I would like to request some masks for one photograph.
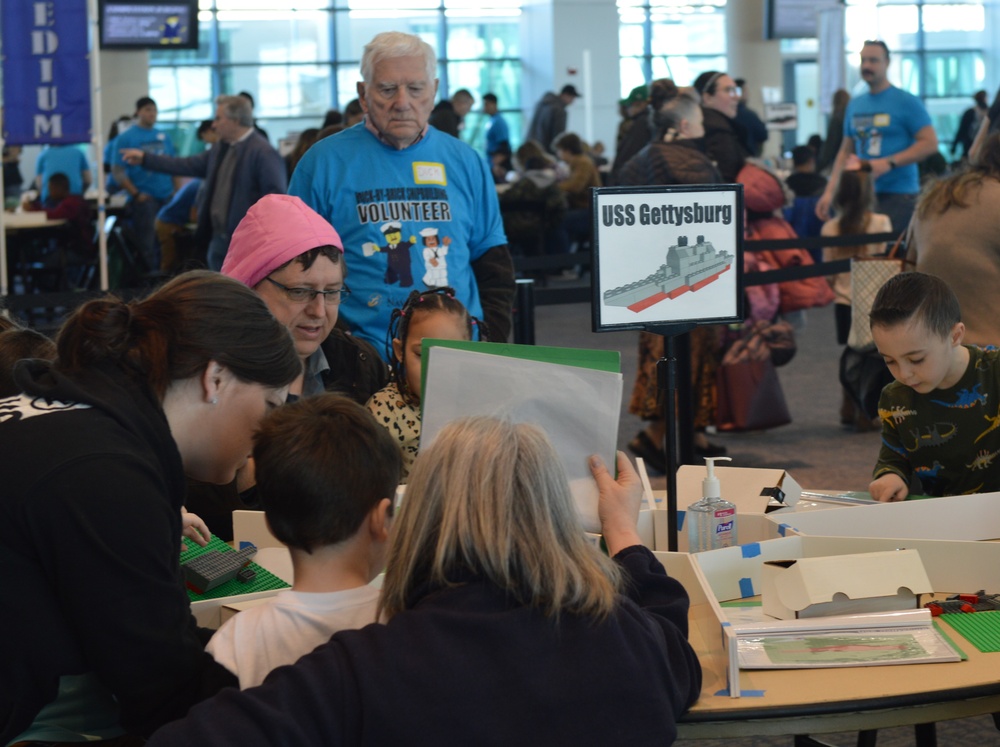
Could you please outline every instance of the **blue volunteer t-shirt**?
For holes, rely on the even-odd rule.
[[[348,270],[347,283],[352,291],[339,312],[355,332],[370,341],[383,354],[392,309],[401,307],[412,290],[445,285],[455,287],[457,297],[475,317],[482,318],[482,310],[471,264],[492,247],[506,244],[495,188],[484,159],[468,145],[431,127],[421,141],[400,151],[383,144],[362,123],[319,142],[307,151],[293,173],[289,193],[299,197],[333,225],[342,238]]]
[[[76,145],[48,146],[39,156],[36,163],[36,172],[41,178],[41,193],[40,198],[43,205],[48,199],[48,182],[52,175],[59,173],[65,174],[69,181],[69,190],[71,194],[84,195],[84,190],[82,173],[90,169],[85,155]]]
[[[148,194],[159,200],[167,200],[173,194],[173,180],[169,174],[155,172],[139,166],[126,164],[121,155],[121,150],[128,148],[138,148],[147,153],[158,155],[175,156],[175,150],[171,141],[165,134],[154,127],[147,129],[135,124],[118,136],[115,142],[117,150],[115,163],[125,167],[126,174],[138,190]]]
[[[894,86],[876,94],[866,93],[852,99],[847,106],[844,123],[844,136],[854,139],[857,156],[867,160],[892,156],[913,144],[917,132],[924,127],[932,124],[930,117],[921,101],[917,97]],[[892,170],[877,179],[875,185],[876,193],[895,193],[914,194],[919,192],[919,172],[916,164],[909,164]]]

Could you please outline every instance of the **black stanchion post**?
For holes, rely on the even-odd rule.
[[[535,327],[534,280],[529,278],[516,279],[516,298],[514,312],[514,342],[518,344],[535,345]]]
[[[664,336],[664,357],[657,362],[657,384],[663,403],[665,430],[665,441],[664,445],[666,469],[666,483],[668,522],[668,550],[675,553],[678,547],[677,504],[677,490],[676,475],[679,464],[678,459],[679,447],[676,400],[678,391],[690,392],[690,374],[678,378],[678,365],[676,337],[690,331],[695,325],[687,324],[651,328],[647,331]]]

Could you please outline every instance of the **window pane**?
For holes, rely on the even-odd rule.
[[[985,11],[981,5],[928,5],[923,8],[924,47],[928,49],[981,49],[993,46],[992,40],[985,32]]]
[[[644,51],[644,42],[645,34],[643,25],[634,23],[620,25],[619,32],[619,52],[622,56],[641,55]]]
[[[254,113],[257,118],[315,115],[322,118],[331,106],[330,93],[330,80],[332,72],[329,66],[305,65],[286,66],[278,65],[246,66],[222,67],[221,74],[223,90],[232,92],[247,91],[254,95],[256,102]]]
[[[854,56],[853,64],[858,64],[858,56],[865,40],[878,39],[885,41],[893,55],[899,52],[917,49],[919,41],[919,17],[917,5],[885,5],[878,7],[865,6],[850,6],[846,9],[845,18],[846,33],[845,35],[848,57]]]
[[[506,57],[518,58],[520,54],[518,18],[483,18],[474,22],[464,19],[449,22],[447,41],[447,58],[452,60],[461,59],[501,58]]]
[[[985,67],[981,52],[972,51],[968,52],[927,53],[925,58],[927,81],[924,94],[929,97],[947,97],[962,94],[972,95],[975,91],[983,87]]]
[[[661,16],[653,15],[652,50],[653,54],[668,55],[698,54],[724,54],[726,48],[725,25],[725,13],[713,11],[709,13],[675,14]]]
[[[339,13],[336,19],[336,61],[347,61],[357,63],[360,59],[365,45],[377,34],[386,31],[401,31],[418,35],[438,51],[437,30],[440,14],[432,11],[421,13],[408,12],[405,17],[400,17],[399,13],[377,10],[352,10],[349,14]]]
[[[202,120],[214,117],[213,97],[211,78],[211,68],[198,66],[180,66],[176,67],[149,67],[149,83],[150,95],[157,103],[161,123],[174,122],[181,120]]]
[[[622,57],[619,63],[621,88],[619,98],[624,98],[632,89],[645,83],[645,76],[643,68],[642,59],[634,57]]]
[[[454,62],[448,64],[448,71],[451,93],[461,88],[468,89],[477,100],[476,108],[481,108],[481,94],[491,92],[497,95],[499,107],[516,105],[520,100],[520,78],[521,66],[520,61],[513,60],[501,61],[484,61]]]
[[[249,11],[219,12],[220,62],[279,63],[328,61],[331,57],[329,34],[329,15],[323,12]]]

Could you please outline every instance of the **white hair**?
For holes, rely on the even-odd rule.
[[[436,70],[437,64],[435,50],[418,36],[401,32],[392,31],[378,34],[365,46],[361,60],[361,75],[366,86],[375,83],[373,79],[375,67],[384,60],[413,56],[419,56],[424,58],[428,80],[433,82],[437,77]]]

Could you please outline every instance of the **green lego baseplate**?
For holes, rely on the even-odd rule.
[[[264,591],[290,588],[290,584],[281,579],[255,563],[251,562],[248,567],[256,571],[256,578],[247,584],[233,579],[203,594],[199,594],[187,588],[188,597],[192,601],[199,601]],[[183,563],[204,553],[213,550],[224,553],[229,552],[235,552],[232,547],[213,534],[208,544],[204,549],[185,537],[183,541],[188,548],[180,553],[180,563]]]
[[[956,630],[981,652],[986,653],[993,653],[1000,652],[1000,611],[983,611],[970,614],[966,613],[948,613],[941,615],[940,619],[946,622]]]

